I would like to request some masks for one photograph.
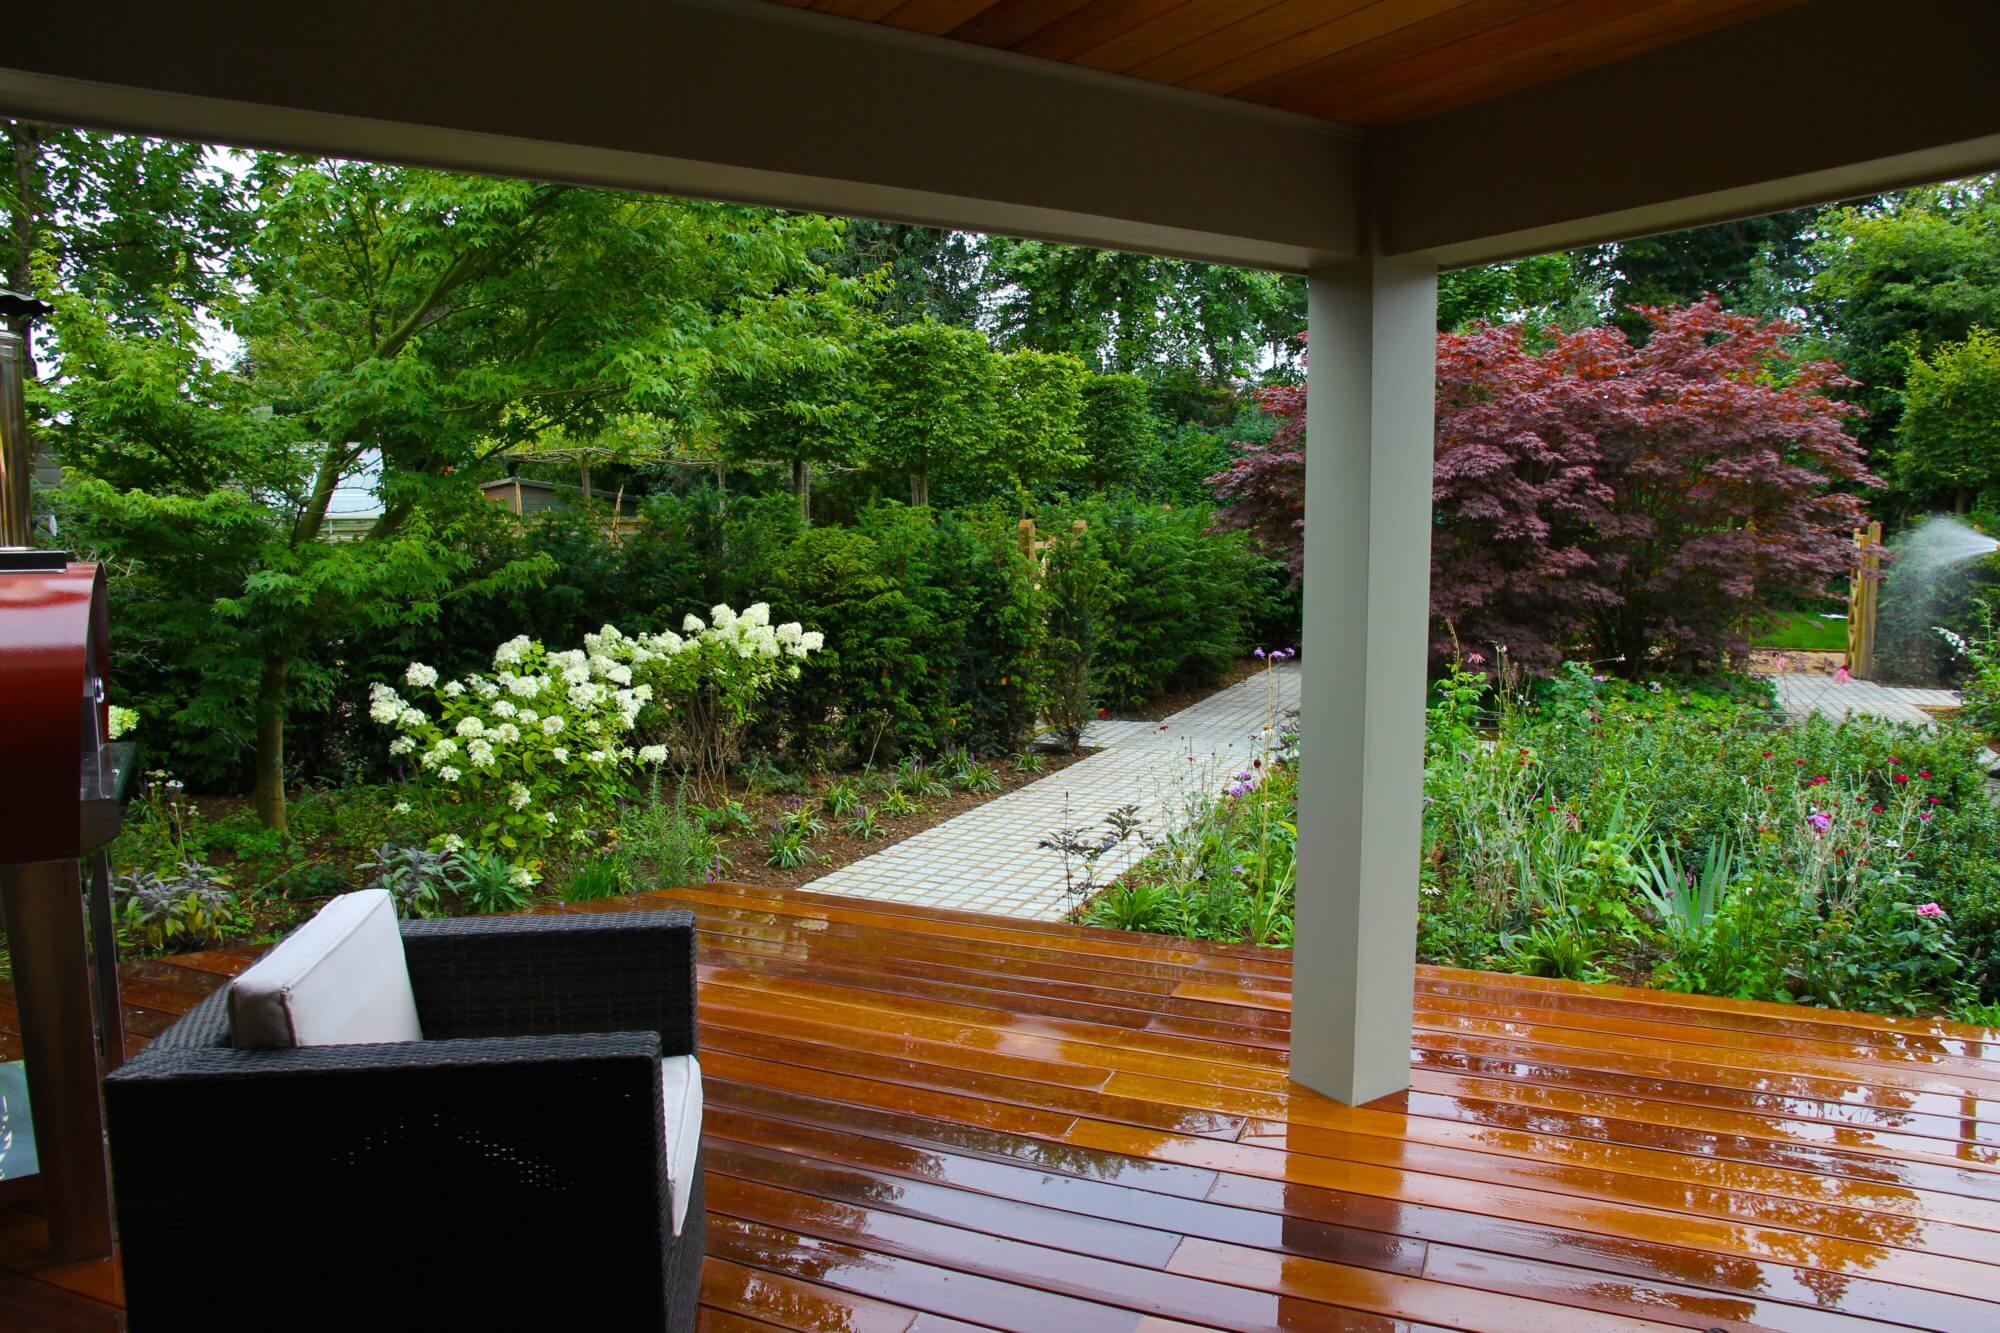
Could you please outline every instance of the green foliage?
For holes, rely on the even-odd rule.
[[[1081,541],[1104,572],[1091,649],[1091,691],[1095,700],[1115,707],[1137,706],[1169,686],[1202,684],[1212,680],[1247,651],[1251,626],[1279,583],[1272,562],[1251,551],[1243,534],[1212,531],[1212,515],[1206,508],[1184,509],[1111,500],[1066,508],[1058,517],[1087,523]]]
[[[995,436],[996,362],[983,335],[974,330],[924,321],[875,329],[865,347],[869,374],[861,387],[866,418],[864,457],[878,471],[908,475],[912,505],[928,505],[931,475],[950,470],[980,471],[992,465],[990,450]]]
[[[357,868],[370,878],[366,886],[389,891],[400,916],[421,918],[438,915],[457,902],[472,877],[461,849],[383,845],[376,852],[373,859]]]
[[[115,877],[113,885],[114,908],[119,929],[135,946],[153,953],[212,947],[248,929],[249,919],[229,878],[200,861],[189,861],[159,872],[144,870]]]
[[[1146,481],[1147,465],[1154,460],[1158,445],[1157,428],[1146,382],[1135,375],[1091,375],[1082,384],[1080,422],[1084,459],[1080,477],[1094,488],[1137,488]]]
[[[1976,328],[1961,342],[1943,345],[1928,356],[1916,351],[1909,361],[1901,418],[1898,425],[1894,469],[1895,483],[1917,504],[1942,504],[1962,511],[1976,503],[1989,504],[2000,498],[2000,334]]]
[[[592,901],[623,895],[633,890],[628,878],[630,864],[621,856],[601,855],[589,859],[576,866],[562,883],[559,891],[562,901],[569,903]]]
[[[1084,462],[1084,438],[1082,433],[1083,389],[1088,371],[1080,358],[1066,354],[1023,350],[997,358],[992,440],[986,466],[1015,488],[1065,477]]]
[[[702,883],[714,878],[727,864],[720,839],[727,834],[745,831],[752,825],[751,817],[738,802],[725,801],[726,814],[719,817],[689,804],[685,787],[676,787],[670,796],[664,795],[656,774],[644,798],[622,813],[618,829],[619,860],[647,888]]]
[[[1042,590],[1047,606],[1044,638],[1038,660],[1037,687],[1041,713],[1051,737],[1065,750],[1075,750],[1088,720],[1099,682],[1097,655],[1110,602],[1110,570],[1100,551],[1084,532],[1073,529],[1052,535],[1044,555]]]
[[[1868,412],[1857,431],[1871,448],[1884,448],[1896,436],[1906,375],[1914,355],[1930,356],[1943,346],[1965,340],[1975,328],[2000,329],[2000,195],[1990,177],[1922,188],[1823,213],[1811,256],[1816,269],[1803,301],[1832,356],[1859,382],[1854,398]]]
[[[1427,721],[1419,954],[1443,963],[1589,980],[1627,980],[1701,993],[1898,1013],[1975,1012],[2000,996],[2000,822],[1969,733],[1950,727],[1922,731],[1863,719],[1783,725],[1761,690],[1600,681],[1573,663],[1533,696],[1458,666],[1439,681]],[[1295,792],[1284,752],[1261,785],[1238,776],[1218,795],[1194,794],[1181,830],[1154,842],[1145,861],[1087,908],[1091,922],[1225,939],[1282,938],[1292,882]]]
[[[462,909],[475,913],[485,914],[519,911],[529,904],[532,885],[520,876],[516,867],[498,850],[474,850],[463,852],[465,878],[459,890]]]

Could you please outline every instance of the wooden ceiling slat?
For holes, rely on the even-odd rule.
[[[1181,7],[1188,0],[1099,0],[1033,33],[1014,45],[1012,49],[1022,54],[1068,62],[1084,52],[1130,29]]]
[[[985,11],[995,7],[999,0],[902,0],[886,17],[885,22],[902,29],[934,35],[946,34]]]
[[[1226,95],[1303,65],[1445,13],[1471,0],[1379,0],[1376,4],[1348,13],[1285,42],[1246,55],[1186,80],[1180,85],[1191,89]]]
[[[900,4],[902,0],[808,0],[809,7],[820,13],[874,22],[882,20]]]
[[[1012,49],[1022,40],[1053,23],[1089,7],[1091,0],[1002,0],[946,34],[955,39],[993,47]]]
[[[1358,80],[1372,84],[1375,76],[1392,67],[1397,70],[1387,87],[1412,76],[1402,71],[1405,63],[1568,2],[1564,0],[1473,0],[1430,20],[1402,28],[1238,90],[1235,97],[1275,106],[1289,106],[1294,100],[1320,94]]]
[[[1595,65],[1797,2],[1793,0],[1678,0],[1650,4],[1635,14],[1632,1],[1575,0],[1569,5],[1475,41],[1484,55],[1426,79],[1401,82],[1365,99],[1347,100],[1330,88],[1327,94],[1299,100],[1328,110],[1308,113],[1369,124],[1387,124],[1436,112],[1559,77]]]
[[[1373,4],[1378,0],[1283,0],[1277,5],[1240,18],[1200,39],[1132,66],[1124,72],[1143,79],[1177,85],[1191,77],[1236,58],[1288,40],[1312,28]]]
[[[1805,0],[771,0],[776,3],[996,48],[1362,126],[1395,124],[1497,96],[1795,6]]]
[[[1144,60],[1172,50],[1200,44],[1220,29],[1250,13],[1261,13],[1280,6],[1282,0],[1191,0],[1152,20],[1132,26],[1075,57],[1075,63],[1092,68],[1121,72]]]

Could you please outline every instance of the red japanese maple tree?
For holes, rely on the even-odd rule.
[[[1521,663],[1543,669],[1573,654],[1621,660],[1628,674],[1644,666],[1692,669],[1748,647],[1744,633],[1757,614],[1788,597],[1817,595],[1853,561],[1850,532],[1863,514],[1855,489],[1879,485],[1845,423],[1856,411],[1837,396],[1850,381],[1830,362],[1797,362],[1782,346],[1790,326],[1727,312],[1712,300],[1685,307],[1642,309],[1654,332],[1639,348],[1612,326],[1550,335],[1545,349],[1532,348],[1517,325],[1439,336],[1431,609],[1438,653],[1448,650],[1451,629],[1466,646],[1504,645]],[[1218,522],[1255,532],[1299,573],[1302,558],[1304,392],[1284,387],[1266,391],[1263,408],[1285,418],[1276,435],[1210,481],[1225,505]]]

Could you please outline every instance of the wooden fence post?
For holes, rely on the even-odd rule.
[[[1873,678],[1876,625],[1881,575],[1882,525],[1878,520],[1855,532],[1854,539],[1859,554],[1851,585],[1848,609],[1848,627],[1846,665],[1851,676],[1863,679]]]

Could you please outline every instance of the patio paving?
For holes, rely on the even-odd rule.
[[[1091,723],[1083,742],[1100,752],[810,883],[813,891],[1045,921],[1059,920],[1075,903],[1066,892],[1062,855],[1036,845],[1058,828],[1078,825],[1097,832],[1110,810],[1136,803],[1145,831],[1158,833],[1196,791],[1217,791],[1258,747],[1252,736],[1276,713],[1297,707],[1300,688],[1296,662],[1221,690],[1160,722],[1114,720]],[[1114,878],[1144,854],[1135,838],[1102,858],[1097,869],[1100,884]]]
[[[1771,678],[1782,710],[1796,720],[1816,713],[1837,721],[1855,713],[1892,721],[1927,726],[1934,720],[1924,707],[1956,707],[1961,702],[1957,693],[1951,690],[1896,687],[1863,680],[1838,681],[1832,676],[1798,672],[1772,674]]]

